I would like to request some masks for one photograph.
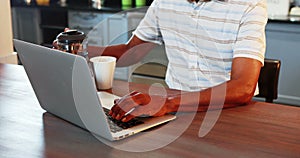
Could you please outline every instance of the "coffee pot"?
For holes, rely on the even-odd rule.
[[[57,43],[57,46],[59,50],[70,53],[83,56],[85,58],[88,60],[88,56],[87,47],[88,43],[86,37],[86,36],[83,32],[76,30],[70,29],[57,35],[56,39]]]

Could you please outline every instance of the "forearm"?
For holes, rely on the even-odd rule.
[[[195,110],[200,111],[207,111],[209,107],[210,110],[217,109],[233,107],[242,105],[246,104],[250,101],[253,96],[256,87],[251,84],[246,84],[239,81],[233,80],[229,81],[219,85],[202,91],[196,92],[182,92],[182,94],[174,96],[167,98],[173,103],[169,109],[170,112],[180,111],[184,112],[195,111]]]
[[[232,107],[242,105],[250,102],[254,94],[262,64],[257,60],[246,58],[234,58],[232,66],[231,76],[230,80],[214,87],[198,92],[186,92],[181,95],[178,95],[170,98],[170,102],[173,102],[173,104],[168,104],[174,106],[169,107],[169,111],[175,111],[179,110],[184,111],[189,111],[197,109],[199,111],[205,111],[209,109],[216,109]]]
[[[147,42],[140,40],[138,37],[134,36],[129,40],[129,42],[125,44],[113,45],[104,47],[90,46],[88,47],[89,57],[100,56],[100,55],[105,56],[113,56],[117,58],[117,66],[129,66],[135,64],[141,60],[154,46],[155,48],[155,44]]]
[[[113,56],[117,58],[118,60],[122,54],[126,52],[127,50],[128,49],[126,44],[118,44],[120,45],[115,45],[103,47],[99,46],[88,46],[88,51],[90,59],[91,58],[97,56]]]

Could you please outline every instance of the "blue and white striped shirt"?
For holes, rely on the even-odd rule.
[[[267,21],[266,0],[237,0],[219,1],[215,0],[207,2],[190,3],[185,0],[154,0],[140,24],[135,31],[134,34],[142,40],[160,44],[164,43],[169,62],[166,77],[166,82],[170,88],[191,91],[197,91],[212,87],[227,81],[230,79],[232,59],[238,57],[244,57],[256,59],[263,63],[265,51],[265,26]]]

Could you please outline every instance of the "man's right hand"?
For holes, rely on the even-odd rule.
[[[52,46],[53,49],[58,49],[57,39],[55,39],[52,44],[53,48]]]
[[[53,49],[58,49],[57,39],[55,39],[52,44],[53,45]],[[65,32],[71,29],[68,28],[65,28],[64,31]]]
[[[178,108],[178,104],[177,104],[171,99],[165,96],[155,95],[151,95],[144,93],[134,91],[129,94],[126,95],[119,99],[115,100],[114,105],[109,113],[110,116],[115,119],[123,122],[127,122],[136,117],[153,117],[162,116],[166,114],[171,112],[175,112]]]

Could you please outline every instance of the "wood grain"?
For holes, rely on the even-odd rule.
[[[132,158],[139,157],[151,158],[154,157],[158,158],[162,157],[166,158],[181,157],[278,157],[300,157],[300,108],[286,105],[271,104],[262,102],[253,102],[249,105],[223,110],[220,117],[210,133],[204,137],[198,137],[198,132],[204,117],[205,113],[197,113],[192,123],[180,137],[167,146],[153,151],[137,153],[122,151],[106,145],[94,137],[87,131],[77,127],[46,112],[41,109],[25,72],[22,66],[12,65],[0,64],[0,157],[53,157],[58,158],[89,157],[128,157]],[[123,95],[132,90],[136,90],[144,92],[149,92],[149,86],[140,84],[130,83],[119,81],[114,81],[113,89],[110,91],[118,95]],[[159,94],[166,94],[158,88],[151,87],[151,92]],[[167,95],[171,95],[178,94],[179,91],[167,90]],[[173,135],[171,130],[160,135]],[[189,115],[189,113],[179,115],[183,118]],[[181,119],[177,119],[171,123],[179,123]],[[137,139],[139,136],[127,139]]]

